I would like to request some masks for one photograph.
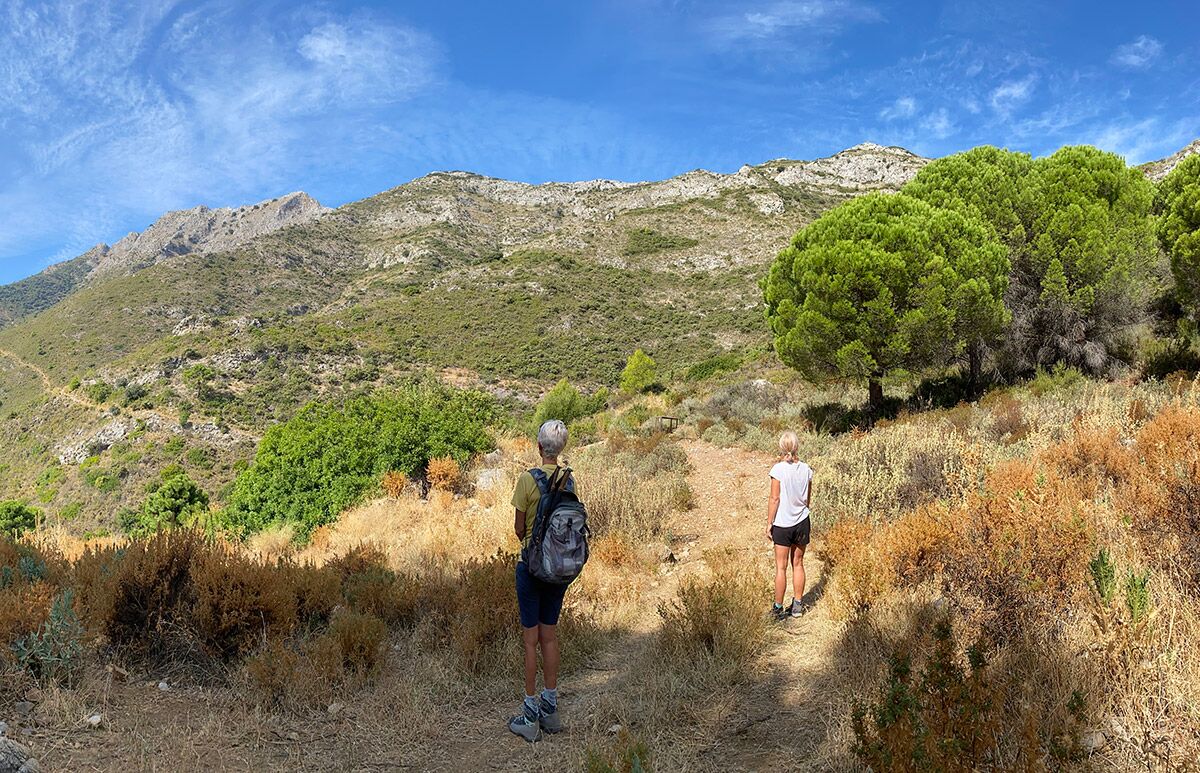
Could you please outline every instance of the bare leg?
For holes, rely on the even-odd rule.
[[[806,546],[794,546],[792,550],[793,584],[793,590],[794,598],[798,600],[803,599],[806,581],[805,569],[803,563]]]
[[[525,691],[525,695],[536,695],[536,681],[538,664],[537,659],[537,652],[539,637],[539,631],[538,627],[523,628]]]
[[[540,643],[543,665],[543,675],[545,687],[552,690],[557,688],[557,677],[560,659],[559,652],[559,645],[556,632],[556,626],[541,624],[537,630],[537,636]]]
[[[786,590],[787,578],[787,570],[789,554],[789,548],[786,546],[775,545],[776,574],[775,575],[775,604],[782,605]]]

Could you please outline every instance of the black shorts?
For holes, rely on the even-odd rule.
[[[773,543],[778,546],[793,547],[804,547],[809,544],[811,527],[810,518],[806,517],[799,524],[789,527],[772,526],[771,530]]]

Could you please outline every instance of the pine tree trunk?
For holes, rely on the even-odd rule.
[[[870,411],[873,417],[878,417],[882,411],[883,403],[883,391],[882,386],[879,380],[872,377],[869,381],[869,403]]]
[[[969,359],[969,376],[968,385],[973,391],[978,384],[981,371],[983,358],[982,347],[979,341],[975,341],[969,345],[968,353]]]

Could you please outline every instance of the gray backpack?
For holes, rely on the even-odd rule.
[[[541,493],[531,537],[521,556],[531,576],[546,583],[564,585],[571,583],[580,573],[589,556],[587,514],[583,504],[574,494],[574,481],[569,468],[556,468],[553,475],[549,477],[539,467],[529,470]]]

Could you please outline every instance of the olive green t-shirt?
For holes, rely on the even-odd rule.
[[[531,535],[533,523],[536,517],[541,494],[539,487],[529,471],[524,471],[518,479],[511,502],[514,508],[525,512],[525,532],[522,538],[522,546],[527,545]],[[555,472],[555,465],[543,465],[539,468],[549,477]]]

